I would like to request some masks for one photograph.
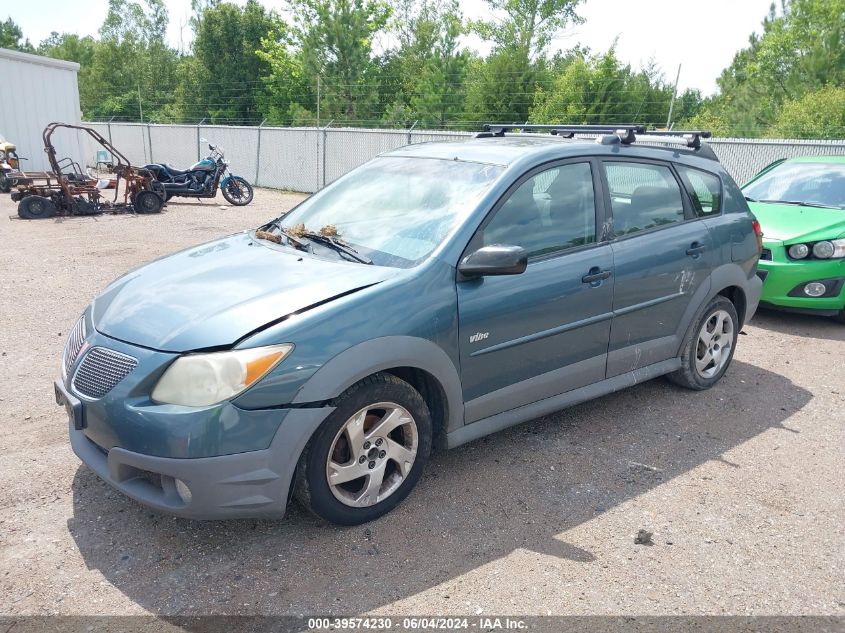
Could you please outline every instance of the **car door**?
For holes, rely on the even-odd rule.
[[[607,205],[612,213],[612,246],[615,277],[612,320],[608,353],[607,378],[677,356],[683,335],[684,314],[698,303],[709,288],[714,244],[708,228],[693,212],[675,171],[669,164],[656,161],[615,159],[601,162],[606,186]]]
[[[611,245],[598,242],[597,227],[602,227],[604,202],[598,192],[598,163],[586,159],[557,163],[525,174],[499,201],[468,245],[465,256],[484,245],[501,244],[522,246],[530,255],[525,272],[511,276],[490,276],[457,280],[461,369],[467,423],[604,379],[613,293]]]

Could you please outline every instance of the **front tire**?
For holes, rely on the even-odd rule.
[[[683,387],[694,390],[703,390],[708,389],[721,379],[731,363],[735,349],[739,330],[739,321],[736,310],[732,302],[724,296],[717,295],[708,305],[694,326],[689,331],[685,339],[681,357],[681,368],[667,376],[669,380]]]
[[[57,212],[57,208],[51,199],[46,197],[35,195],[29,195],[22,199],[18,206],[18,216],[24,219],[44,219],[54,217]]]
[[[396,507],[410,492],[418,481],[431,452],[432,428],[430,412],[423,398],[410,384],[392,375],[379,373],[362,380],[338,397],[335,410],[324,422],[309,442],[298,464],[294,494],[297,499],[312,512],[331,522],[344,525],[356,525],[374,520]]]
[[[233,176],[227,181],[222,189],[222,193],[225,199],[231,204],[235,206],[244,206],[248,204],[252,201],[254,193],[252,187],[244,178],[237,176]]]
[[[13,186],[12,180],[4,173],[0,173],[0,193],[10,193]]]

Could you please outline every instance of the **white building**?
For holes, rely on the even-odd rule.
[[[0,136],[16,145],[19,156],[29,158],[20,164],[23,171],[38,171],[50,169],[44,149],[42,133],[48,123],[57,121],[79,125],[81,116],[77,78],[79,64],[0,48],[0,83],[3,87],[4,97],[0,106]],[[80,134],[74,131],[60,129],[52,136],[52,143],[57,151],[57,158],[70,158],[84,168],[87,143]]]

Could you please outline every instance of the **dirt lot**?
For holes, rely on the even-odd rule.
[[[215,203],[172,202],[159,216],[110,216],[52,221],[9,220],[15,209],[8,196],[0,196],[0,447],[0,613],[7,614],[384,614],[845,614],[845,327],[824,319],[761,312],[745,329],[732,368],[716,388],[704,393],[685,392],[660,379],[509,430],[434,458],[416,492],[394,513],[368,526],[340,528],[324,524],[294,506],[284,521],[193,522],[155,514],[108,488],[77,460],[67,442],[65,412],[54,404],[52,385],[67,332],[90,299],[112,279],[133,266],[169,252],[254,225],[293,204],[299,197],[260,189],[251,207],[222,209]],[[641,527],[654,533],[652,546],[636,545],[633,537]]]

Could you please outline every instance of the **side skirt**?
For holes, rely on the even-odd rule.
[[[520,423],[617,391],[671,372],[680,368],[681,362],[679,358],[673,358],[653,364],[583,387],[512,409],[468,424],[446,435],[447,448],[452,448]]]

